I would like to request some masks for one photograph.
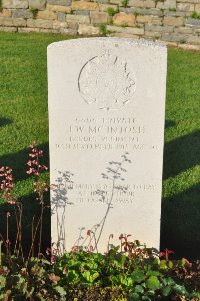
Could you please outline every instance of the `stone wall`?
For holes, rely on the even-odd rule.
[[[107,0],[85,1],[63,0],[0,0],[0,30],[14,32],[39,32],[58,33],[76,35],[104,35],[126,37],[137,38],[145,38],[164,41],[169,45],[200,50],[200,0]]]

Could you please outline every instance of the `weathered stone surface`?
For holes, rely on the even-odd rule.
[[[164,16],[179,17],[184,17],[185,19],[185,17],[187,13],[188,12],[175,11],[177,12],[166,10],[164,10]],[[189,14],[191,14],[190,12]]]
[[[154,8],[156,9],[151,8],[153,9],[147,9],[143,8],[145,9],[135,9],[135,11],[143,15],[148,15],[161,16],[163,15],[163,11],[162,11],[159,9]]]
[[[128,6],[135,7],[139,7],[143,8],[144,6],[144,1],[142,0],[129,0],[128,4],[130,5]]]
[[[13,19],[15,18],[11,19],[12,20],[12,24],[15,26],[19,27],[26,26],[26,20],[19,18],[17,18]]]
[[[156,4],[154,0],[147,0],[145,1],[144,2],[144,8],[155,8],[156,6]]]
[[[172,26],[166,26],[150,25],[146,24],[145,27],[145,32],[148,31],[148,32],[152,31],[159,32],[164,32],[169,33],[173,32],[174,27]]]
[[[89,16],[85,15],[72,15],[68,14],[67,16],[66,14],[66,20],[67,22],[71,22],[83,24],[88,24],[90,23],[90,19]]]
[[[108,21],[108,14],[105,12],[94,12],[94,11],[90,13],[91,23],[94,24],[100,24],[107,23]]]
[[[4,9],[0,10],[0,17],[11,17],[11,10],[9,9]]]
[[[113,4],[121,5],[121,0],[110,0],[110,3]]]
[[[46,6],[46,0],[29,0],[29,8],[37,9],[40,10],[44,10]]]
[[[5,8],[28,8],[28,0],[2,0],[2,7]]]
[[[189,18],[185,20],[185,24],[187,25],[194,26],[200,26],[200,20],[198,19]]]
[[[156,6],[157,8],[162,9],[176,9],[176,0],[168,0],[164,1],[158,1],[158,2]]]
[[[67,23],[69,28],[76,30],[78,30],[79,24],[74,22],[69,22]]]
[[[128,5],[133,7],[148,8],[155,8],[156,4],[156,2],[152,0],[129,0]]]
[[[1,27],[0,25],[0,32],[16,32],[17,31],[17,27],[9,27],[5,26]]]
[[[114,32],[120,33],[124,33],[124,28],[122,27],[110,25],[107,25],[107,30],[111,33],[116,33]]]
[[[184,19],[181,17],[177,17],[165,16],[164,19],[164,24],[171,26],[182,26],[184,23]]]
[[[39,28],[35,28],[21,27],[22,28],[18,28],[18,32],[27,33],[35,32],[39,32],[41,30]]]
[[[114,25],[131,26],[135,26],[135,16],[132,14],[118,13],[113,16],[113,23]]]
[[[19,18],[14,18],[0,17],[0,25],[5,26],[26,26],[26,20]]]
[[[72,4],[72,10],[79,10],[94,11],[99,10],[99,8],[98,3],[94,2],[80,1],[73,1]]]
[[[50,20],[33,19],[31,19],[33,20],[29,19],[27,21],[27,26],[29,27],[44,28],[48,29],[49,28],[53,28],[53,22]]]
[[[57,15],[57,20],[61,22],[64,22],[66,19],[66,14],[62,12],[58,12]]]
[[[196,4],[198,5],[195,5],[195,9],[194,9],[196,12],[200,14],[200,4]]]
[[[93,1],[99,3],[104,4],[108,3],[108,0],[95,0]],[[77,0],[75,0],[75,1],[76,1]]]
[[[146,242],[147,246],[159,248],[160,232],[163,143],[167,56],[166,47],[150,42],[125,40],[113,38],[98,38],[94,39],[79,39],[55,43],[48,47],[49,110],[50,130],[50,149],[51,183],[58,184],[55,190],[51,192],[52,211],[52,241],[69,251],[74,246],[80,245],[84,248],[89,243],[80,238],[80,229],[83,228],[81,236],[86,237],[87,229],[94,229],[99,252],[104,252],[107,246],[109,234],[113,234],[112,244],[116,245],[121,233],[127,233],[140,238],[141,243]],[[67,177],[70,172],[74,175],[72,179],[73,183],[67,182],[65,187],[63,172]],[[65,194],[61,201],[59,195],[67,190],[67,202],[65,205]],[[102,176],[105,170],[110,171],[107,178]],[[78,33],[89,33],[85,30]],[[63,191],[55,193],[63,187]],[[124,182],[120,177],[126,177]],[[87,28],[92,26],[80,25]],[[123,167],[127,172],[123,174]]]
[[[188,3],[188,2],[192,4],[199,4],[199,0],[178,0],[178,2]]]
[[[99,33],[99,28],[97,27],[95,27],[91,25],[80,24],[78,28],[78,33],[82,35],[88,34],[89,35],[98,35]]]
[[[41,28],[40,27],[39,32],[46,33],[52,33],[52,29]]]
[[[158,16],[152,16],[152,25],[162,25],[162,18]]]
[[[37,15],[37,19],[52,20],[56,20],[57,18],[56,12],[55,14],[53,11],[45,10],[43,11],[39,11]]]
[[[138,9],[139,11],[140,9],[140,8],[126,7],[119,7],[119,12],[123,12],[128,14],[136,12],[134,11]]]
[[[60,22],[59,20],[55,20],[54,22],[53,20],[53,29],[58,30],[61,28],[68,28],[68,24],[65,22]]]
[[[122,27],[110,25],[108,25],[107,28],[108,31],[112,33],[116,32],[119,33],[125,34],[136,35],[143,35],[144,33],[144,28],[140,28],[136,27],[135,28],[129,27]]]
[[[72,1],[73,0],[47,0],[47,3],[51,5],[62,6],[62,5],[65,6],[70,6]]]
[[[135,35],[141,35],[141,37],[144,33],[144,28],[140,28],[136,27],[134,28],[126,27],[125,29],[124,27],[124,32],[127,33]]]
[[[79,15],[90,15],[90,11],[85,11],[77,10],[72,12],[74,13],[72,14]]]
[[[153,39],[159,39],[161,36],[161,32],[155,32],[149,31],[145,31],[145,37],[151,37]]]
[[[109,7],[110,8],[111,8],[116,11],[118,8],[118,6],[113,4],[103,4],[99,3],[99,10],[102,11],[107,12]]]
[[[178,3],[177,6],[177,11],[194,11],[194,4],[184,3]]]
[[[69,28],[61,28],[60,31],[61,34],[74,35],[78,34],[77,33],[77,30]]]
[[[32,18],[32,14],[29,9],[14,9],[12,13],[12,16],[15,18],[24,18],[29,19],[27,18]]]
[[[189,34],[193,33],[193,28],[189,27],[176,27],[178,28],[174,28],[174,32],[177,33]]]
[[[199,51],[200,51],[200,46],[196,45],[191,45],[183,44],[179,44],[178,47],[179,48],[186,50]]]
[[[183,34],[169,34],[165,33],[162,35],[162,39],[166,41],[173,42],[178,42],[185,43],[187,40],[188,36]]]
[[[136,17],[136,21],[140,23],[151,23],[152,21],[152,16],[145,16],[139,15]]]
[[[200,36],[189,36],[187,40],[188,43],[200,45]]]
[[[170,47],[173,48],[177,48],[177,45],[179,45],[175,42],[173,42],[165,41],[165,45]]]
[[[56,12],[71,13],[71,7],[58,5],[53,5],[47,4],[47,10]]]

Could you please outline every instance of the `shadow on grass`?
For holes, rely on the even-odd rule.
[[[175,252],[175,257],[185,257],[191,259],[199,259],[200,253],[200,187],[200,183],[183,192],[175,196],[169,198],[163,199],[162,205],[161,232],[161,249],[169,248]]]
[[[198,164],[200,164],[200,130],[197,130],[188,135],[179,138],[169,142],[165,144],[164,149],[163,175],[163,179],[166,179],[170,177],[174,177],[188,169],[193,167]]]
[[[170,120],[165,120],[165,128],[168,128],[173,127],[176,123],[174,121]]]
[[[13,121],[11,119],[5,118],[0,117],[0,127],[1,127],[11,124]]]
[[[182,192],[169,198],[163,198],[162,203],[161,230],[161,249],[167,248],[172,249],[177,257],[199,258],[200,250],[200,231],[199,233],[200,225],[200,183]],[[165,144],[164,150],[163,179],[166,179],[170,177],[174,177],[190,168],[200,164],[200,129],[192,133],[169,142]]]
[[[26,172],[28,168],[27,163],[30,158],[29,159],[30,148],[26,148],[18,152],[10,154],[0,157],[0,166],[8,166],[13,169],[13,174],[15,182],[19,181],[24,180],[30,177],[26,173]],[[48,143],[44,143],[44,144],[37,145],[37,148],[43,150],[44,152],[44,157],[42,157],[42,162],[47,166],[49,166],[49,147]]]
[[[23,225],[22,236],[22,244],[25,257],[28,256],[32,241],[31,242],[32,232],[32,223],[33,215],[35,218],[35,226],[39,218],[40,210],[39,201],[35,198],[37,198],[36,194],[31,194],[19,199],[18,201],[22,203],[23,207],[23,217],[22,221]],[[9,239],[12,243],[11,248],[13,251],[15,242],[17,229],[14,209],[14,205],[5,204],[1,204],[0,217],[0,231],[4,239],[6,239],[6,212],[10,212],[11,216],[9,219]],[[45,255],[46,249],[51,247],[51,228],[50,201],[49,203],[50,198],[49,193],[46,193],[45,198],[45,204],[47,208],[45,209],[44,214],[43,230],[42,247],[41,249],[43,254]],[[38,253],[38,243],[39,239],[37,235],[36,242],[34,246],[34,253],[36,257]]]

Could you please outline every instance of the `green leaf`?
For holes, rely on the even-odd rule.
[[[132,276],[132,280],[137,283],[141,283],[145,278],[145,276],[143,272],[139,270],[134,270],[131,275]]]
[[[6,277],[5,277],[1,275],[0,278],[0,289],[1,289],[5,288],[6,282]]]
[[[140,300],[140,297],[138,293],[132,293],[130,296],[129,294],[128,301],[130,301]]]
[[[160,263],[160,269],[167,269],[166,260],[161,260]]]
[[[174,280],[170,277],[169,276],[166,280],[167,285],[169,286],[173,286],[175,284]]]
[[[173,288],[175,291],[177,293],[181,295],[185,295],[187,292],[184,286],[183,286],[176,284],[173,286]]]
[[[156,276],[151,276],[147,279],[146,283],[146,287],[150,289],[151,290],[156,290],[160,288],[160,282]]]
[[[152,301],[152,299],[147,296],[142,296],[142,300],[148,301]]]
[[[122,254],[120,254],[119,261],[122,266],[126,260],[126,255]]]
[[[173,262],[171,261],[168,262],[168,267],[171,268],[173,267]]]
[[[63,287],[59,286],[55,286],[54,288],[57,292],[57,294],[58,292],[60,296],[63,297],[67,294],[66,293]]]
[[[144,293],[144,288],[140,285],[136,285],[134,291],[137,293],[142,293],[140,294]]]
[[[169,286],[164,286],[162,289],[162,293],[165,297],[169,295],[171,291],[171,287]]]
[[[157,271],[150,270],[148,271],[147,271],[146,275],[149,276],[158,276],[161,274]]]

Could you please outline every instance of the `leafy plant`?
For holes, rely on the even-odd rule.
[[[33,19],[36,19],[38,14],[38,11],[40,11],[36,8],[30,7],[29,9],[33,16]]]
[[[2,12],[3,11],[2,0],[0,0],[0,12]]]
[[[129,2],[129,0],[122,0],[121,3],[121,4],[123,7],[127,7]]]
[[[108,34],[107,27],[105,24],[102,24],[99,26],[99,30],[100,34],[106,36],[107,32]]]
[[[191,14],[191,18],[196,19],[200,19],[200,14],[199,14],[195,11]]]
[[[119,12],[119,9],[116,9],[116,10],[112,7],[108,7],[107,12],[110,17],[114,16],[115,14]]]

